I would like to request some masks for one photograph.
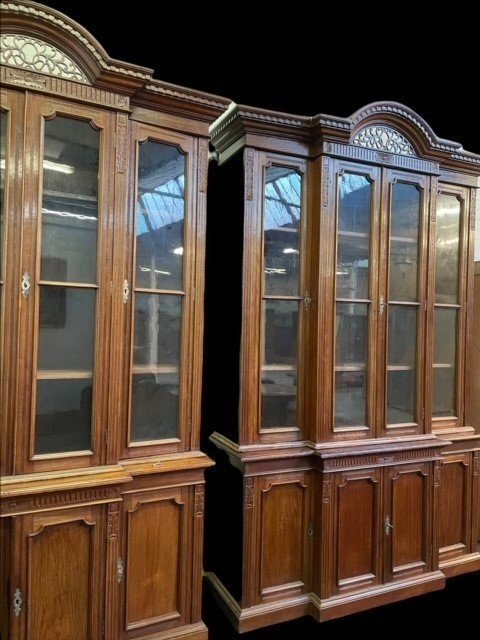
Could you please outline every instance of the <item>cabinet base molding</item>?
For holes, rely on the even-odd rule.
[[[317,604],[316,608],[320,616],[313,615],[322,622],[349,615],[380,606],[390,604],[434,591],[443,589],[446,584],[446,578],[443,572],[436,571],[426,575],[409,580],[382,585],[364,591],[319,601],[314,595]]]
[[[381,586],[362,592],[321,600],[314,594],[306,594],[293,598],[279,600],[242,609],[221,581],[214,573],[206,572],[205,577],[218,604],[238,632],[242,633],[252,631],[256,629],[310,615],[318,622],[324,622],[409,598],[445,588],[446,578],[444,573],[439,570],[422,577]]]
[[[195,624],[189,625],[174,629],[168,630],[161,632],[138,637],[138,640],[208,640],[208,630],[202,621]]]
[[[444,573],[447,578],[449,578],[477,571],[480,571],[480,552],[476,552],[465,556],[450,559],[440,563],[440,570]]]
[[[266,626],[289,621],[308,615],[313,615],[311,594],[303,594],[299,596],[258,605],[242,609],[219,578],[214,573],[206,572],[205,577],[218,604],[238,632],[243,633],[255,630]]]

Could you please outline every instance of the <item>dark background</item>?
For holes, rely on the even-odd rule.
[[[478,36],[466,13],[459,16],[451,6],[445,18],[439,9],[424,20],[405,3],[391,5],[388,12],[371,4],[352,9],[338,3],[328,9],[320,5],[313,18],[300,3],[287,5],[281,10],[271,3],[269,13],[263,17],[260,5],[199,3],[194,11],[181,2],[118,2],[45,0],[44,4],[62,11],[80,23],[96,37],[111,57],[153,68],[158,79],[229,97],[236,102],[305,115],[320,113],[347,116],[366,104],[378,100],[395,100],[408,105],[428,122],[438,136],[459,142],[467,149],[480,153],[479,105],[475,98],[478,92]],[[311,639],[331,636],[342,629],[358,626],[373,630],[387,624],[387,633],[424,626],[439,627],[453,621],[461,630],[462,622],[478,624],[478,610],[480,603],[480,573],[450,580],[446,590],[321,625],[307,618],[244,635],[247,640]],[[204,620],[209,627],[211,640],[228,640],[238,638],[206,590]],[[224,230],[209,228],[210,242],[225,241]],[[209,526],[223,528],[220,518]],[[223,542],[227,554],[229,540]]]

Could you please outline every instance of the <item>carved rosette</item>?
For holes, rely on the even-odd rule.
[[[90,84],[85,74],[71,58],[54,46],[40,39],[17,34],[2,34],[0,38],[0,64],[55,76],[82,83]]]
[[[401,133],[390,127],[385,126],[373,125],[365,128],[358,132],[352,140],[351,144],[365,148],[380,151],[409,156],[416,156],[415,152],[411,144]]]

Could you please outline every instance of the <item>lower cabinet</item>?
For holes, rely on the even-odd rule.
[[[0,536],[2,561],[0,583],[2,623],[0,628],[2,640],[91,640],[170,639],[207,640],[207,630],[201,619],[201,602],[204,492],[203,469],[173,473],[152,473],[132,479],[119,487],[66,494],[53,494],[8,502],[11,508],[26,511],[1,519]],[[92,503],[70,506],[68,502],[80,501],[84,494]]]
[[[52,640],[61,638],[67,640],[98,640],[103,634],[106,522],[104,505],[95,505],[12,517],[12,553],[10,590],[11,606],[11,640]]]
[[[478,551],[478,514],[480,459],[478,450],[469,451],[462,450],[454,451],[443,454],[440,469],[440,490],[438,514],[439,556],[441,570],[448,576],[480,569],[480,555]],[[453,448],[459,448],[457,443]]]
[[[407,579],[433,570],[433,512],[434,502],[433,463],[421,463],[354,471],[345,471],[328,477],[323,481],[324,523],[326,527],[322,536],[322,544],[325,545],[322,582],[324,586],[322,597],[326,598],[371,588],[384,583]],[[330,486],[333,481],[335,489],[332,496]]]

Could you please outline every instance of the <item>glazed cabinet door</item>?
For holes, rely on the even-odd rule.
[[[111,293],[112,159],[111,149],[113,142],[111,114],[98,109],[68,103],[52,98],[28,94],[26,100],[26,137],[21,291],[18,295],[20,308],[19,377],[16,426],[18,453],[16,473],[101,465],[107,424],[106,405],[107,394],[109,315]]]
[[[121,637],[126,639],[161,632],[187,623],[191,596],[192,546],[193,527],[191,487],[151,490],[125,495],[123,508],[124,568],[121,603]]]
[[[250,542],[252,555],[251,561],[254,566],[245,566],[245,570],[254,579],[252,602],[268,602],[307,592],[310,588],[310,569],[313,538],[311,473],[297,473],[272,475],[258,478],[254,511],[251,515],[257,519],[258,538]],[[247,499],[250,492],[247,488]]]
[[[1,98],[0,115],[0,421],[2,425],[0,436],[0,475],[10,475],[13,470],[13,444],[14,405],[16,370],[15,366],[18,320],[18,296],[21,284],[19,243],[21,235],[22,215],[22,194],[24,99],[23,94],[1,88]]]
[[[328,532],[326,544],[332,544],[334,561],[333,565],[336,569],[336,574],[332,576],[324,575],[325,584],[333,583],[329,595],[338,595],[371,587],[382,582],[381,528],[382,508],[382,469],[350,471],[335,475],[335,494],[331,496],[328,484],[323,493],[324,502],[333,498],[336,517],[333,522],[334,531]],[[326,565],[324,569],[325,575],[331,565]]]
[[[245,152],[245,239],[243,265],[243,308],[249,310],[243,325],[242,349],[241,422],[245,427],[240,439],[251,442],[297,441],[306,435],[305,334],[310,298],[307,271],[308,250],[307,189],[307,164],[299,159],[263,154],[248,148]]]
[[[407,579],[431,571],[433,559],[433,474],[431,462],[390,467],[386,469],[384,511],[382,524],[385,544],[385,581],[393,581]]]
[[[105,506],[82,507],[13,517],[11,600],[11,640],[97,640],[103,636],[105,521]]]
[[[383,175],[379,278],[379,341],[378,386],[379,394],[378,435],[424,433],[424,398],[427,261],[429,182],[427,177],[400,171],[384,170]]]
[[[331,227],[332,244],[336,247],[334,289],[331,293],[334,304],[330,323],[326,330],[326,340],[333,342],[333,371],[330,371],[333,391],[333,405],[329,409],[328,430],[340,438],[351,437],[374,437],[376,410],[375,404],[376,394],[375,373],[376,369],[378,290],[377,272],[379,257],[378,236],[380,193],[380,172],[378,168],[337,161],[334,166],[336,184],[335,213]],[[326,397],[327,404],[332,401]]]
[[[202,229],[198,228],[196,162],[197,141],[192,138],[138,123],[131,123],[131,159],[130,190],[126,220],[118,225],[117,248],[123,247],[126,265],[123,288],[122,318],[118,327],[121,333],[116,341],[119,348],[116,357],[117,364],[123,348],[122,385],[117,400],[118,430],[122,438],[120,456],[126,458],[163,453],[183,451],[190,447],[193,405],[198,389],[192,387],[194,352],[198,356],[201,345],[196,342],[194,293],[196,273],[196,242],[201,243]],[[122,265],[123,259],[117,258],[117,263]],[[200,302],[202,290],[198,288]]]
[[[431,276],[429,339],[433,347],[430,363],[431,379],[430,389],[431,401],[432,429],[464,427],[465,403],[465,351],[467,292],[467,267],[469,223],[469,194],[467,189],[439,183],[432,219],[430,235],[431,255],[429,269]]]

